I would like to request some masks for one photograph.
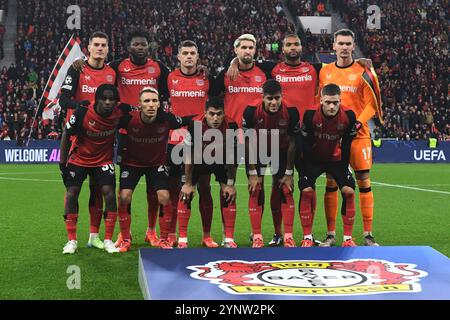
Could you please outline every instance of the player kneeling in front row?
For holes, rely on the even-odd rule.
[[[301,134],[303,157],[299,187],[301,191],[300,204],[300,215],[304,238],[301,244],[302,247],[310,247],[314,245],[312,233],[313,219],[313,189],[317,178],[324,172],[332,176],[336,181],[341,191],[343,199],[341,212],[344,225],[344,241],[341,246],[348,247],[357,246],[352,238],[352,234],[355,214],[355,203],[354,196],[355,182],[348,168],[351,142],[356,133],[355,123],[356,119],[354,112],[340,105],[340,87],[334,84],[328,84],[321,90],[320,105],[317,109],[305,111]]]
[[[77,108],[67,123],[63,135],[63,140],[71,136],[75,136],[68,155],[63,153],[61,157],[68,160],[63,172],[67,190],[65,206],[65,222],[69,240],[62,251],[66,254],[73,254],[77,249],[77,240],[78,200],[82,185],[88,174],[92,175],[96,186],[100,186],[106,205],[104,214],[105,222],[105,232],[104,249],[110,253],[119,252],[112,241],[112,237],[117,219],[117,206],[115,196],[115,174],[113,160],[115,133],[121,118],[130,111],[130,106],[122,104],[118,106],[119,97],[117,89],[112,84],[103,84],[98,87],[95,96],[95,106],[81,107]]]
[[[167,158],[167,145],[170,129],[176,129],[186,125],[190,117],[181,118],[165,112],[161,109],[158,91],[150,87],[141,89],[139,102],[140,110],[133,111],[123,118],[119,126],[119,143],[118,160],[121,169],[119,199],[119,220],[121,235],[116,243],[119,252],[127,252],[131,246],[131,236],[130,232],[131,218],[131,204],[133,192],[141,177],[145,174],[148,193],[150,188],[156,190],[160,211],[160,248],[167,249],[173,248],[168,244],[168,235],[173,215],[173,211],[169,193]]]
[[[243,127],[246,132],[245,146],[249,191],[249,214],[253,233],[252,248],[260,248],[264,246],[261,228],[261,224],[263,212],[264,182],[264,170],[267,165],[261,161],[262,156],[266,156],[260,147],[266,142],[267,151],[271,151],[274,143],[273,138],[278,139],[279,147],[270,157],[272,174],[272,195],[277,192],[279,203],[274,206],[281,208],[284,227],[284,247],[296,247],[292,236],[295,211],[293,195],[293,167],[295,151],[295,136],[300,132],[300,124],[299,115],[296,107],[285,105],[282,101],[282,87],[278,81],[271,79],[265,82],[262,87],[263,91],[262,101],[256,106],[249,106],[245,109],[243,117]],[[271,201],[272,209],[275,201]],[[251,154],[257,155],[252,159]]]
[[[188,127],[189,134],[185,139],[185,183],[182,187],[178,207],[178,215],[179,231],[178,248],[187,248],[188,244],[187,229],[191,213],[191,202],[195,191],[195,187],[201,176],[214,174],[221,187],[221,204],[225,235],[224,247],[236,249],[237,245],[234,241],[234,230],[236,215],[236,190],[234,185],[236,174],[236,145],[237,141],[236,134],[238,128],[236,122],[225,116],[223,99],[216,97],[211,97],[206,103],[205,114],[194,118],[192,122]],[[229,158],[230,154],[234,156]]]

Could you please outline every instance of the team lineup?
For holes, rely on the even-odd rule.
[[[273,219],[274,235],[267,245],[274,246],[295,247],[293,228],[295,214],[293,169],[299,172],[300,201],[298,205],[303,237],[299,247],[315,246],[312,229],[317,202],[315,180],[325,172],[327,179],[324,201],[328,232],[319,246],[328,247],[336,244],[336,222],[338,210],[338,189],[342,196],[341,212],[344,226],[343,246],[357,246],[352,237],[355,214],[355,190],[358,185],[360,209],[363,219],[363,245],[378,246],[372,234],[374,202],[370,179],[372,162],[369,120],[376,115],[382,122],[381,100],[378,81],[369,59],[354,60],[355,37],[352,31],[344,29],[335,32],[333,46],[338,61],[327,65],[309,63],[301,60],[301,42],[296,34],[287,34],[283,41],[284,62],[254,60],[257,42],[252,34],[243,34],[233,42],[235,56],[216,77],[209,75],[206,67],[198,65],[199,53],[195,42],[186,39],[177,46],[180,67],[171,72],[163,63],[149,58],[149,43],[145,33],[137,31],[128,36],[129,57],[106,64],[109,37],[103,32],[94,32],[89,40],[87,61],[78,60],[69,68],[61,92],[59,103],[65,115],[65,125],[61,142],[60,171],[66,188],[64,217],[68,238],[62,253],[72,254],[77,251],[78,198],[84,181],[89,176],[89,198],[90,232],[88,245],[112,253],[129,251],[132,243],[131,212],[133,193],[142,175],[146,178],[148,213],[146,240],[150,245],[165,249],[188,247],[188,230],[192,201],[198,197],[202,226],[202,245],[211,248],[220,247],[211,236],[213,205],[211,191],[211,175],[220,185],[220,202],[223,231],[222,247],[235,248],[239,245],[234,240],[236,215],[247,214],[236,210],[236,203],[239,199],[235,186],[237,168],[243,155],[248,182],[248,213],[251,224],[250,235],[253,249],[264,247],[261,224],[264,207],[264,175],[269,166],[272,177],[270,204]],[[117,151],[116,162],[120,167],[119,189],[117,194],[114,160],[115,147]],[[104,242],[98,237],[103,216],[105,227]],[[118,219],[120,230],[118,239],[113,243],[113,235]],[[160,234],[155,231],[158,215]]]

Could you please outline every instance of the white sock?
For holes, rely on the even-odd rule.
[[[89,238],[91,240],[95,238],[99,237],[99,234],[97,233],[90,233]]]
[[[303,239],[305,240],[309,240],[312,241],[313,239],[311,234],[307,234],[309,235],[304,235]]]
[[[363,236],[365,237],[370,235],[371,236],[372,236],[371,232],[364,231]]]
[[[344,235],[343,239],[345,240],[343,241],[351,240],[352,238],[352,236],[346,236]]]
[[[334,231],[330,231],[326,233],[328,234],[326,235],[329,235],[336,236],[336,232]]]
[[[234,242],[234,239],[232,238],[225,238],[225,242]]]
[[[187,243],[188,242],[188,238],[186,237],[180,237],[178,240],[179,243],[183,242]]]

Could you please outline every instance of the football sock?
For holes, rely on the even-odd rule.
[[[261,193],[262,188],[262,184],[258,183],[254,192],[250,192],[249,201],[249,213],[252,229],[252,233],[255,234],[261,234],[261,233],[262,207],[261,199],[262,191]]]
[[[317,204],[317,196],[316,191],[317,190],[313,189],[312,206],[313,217],[314,216],[315,216]]]
[[[225,238],[235,239],[234,238],[235,223],[236,217],[236,204],[233,200],[233,202],[226,202],[224,198],[222,197],[221,196],[221,200],[223,207],[223,214],[224,224]]]
[[[177,225],[178,219],[177,220],[178,210],[178,206],[179,194],[181,190],[181,187],[178,183],[174,185],[170,185],[169,190],[170,194],[170,198],[172,205],[172,218],[170,228],[169,230],[170,234],[176,234]]]
[[[102,195],[101,188],[94,185],[89,185],[90,191],[89,203],[90,225],[90,233],[99,233],[99,229],[101,224],[103,209],[103,200]]]
[[[213,214],[213,205],[210,186],[202,186],[200,185],[198,190],[199,194],[199,206],[201,217],[203,230],[203,234],[210,234]]]
[[[360,208],[361,210],[363,220],[364,232],[372,232],[373,213],[374,203],[373,193],[371,190],[371,182],[369,178],[365,180],[357,180],[357,182],[359,189]]]
[[[124,240],[131,240],[130,228],[131,222],[131,205],[127,203],[122,203],[119,198],[118,208],[119,224],[121,233]]]
[[[301,191],[300,202],[299,210],[301,223],[304,235],[308,235],[312,234],[312,228],[314,216],[313,217],[312,206],[312,202],[313,192],[311,191]]]
[[[68,235],[68,239],[69,241],[73,240],[77,240],[77,225],[78,213],[71,213],[64,215],[65,224],[66,226],[66,230]]]
[[[281,230],[282,223],[281,202],[281,191],[279,187],[277,186],[272,186],[271,200],[270,200],[272,215],[275,234],[281,235],[282,233],[282,228]]]
[[[171,224],[171,222],[173,214],[172,212],[173,208],[171,203],[169,200],[169,203],[163,206],[161,204],[160,209],[160,217],[159,221],[160,229],[160,238],[164,240],[167,240]]]
[[[348,195],[342,195],[343,197],[341,211],[344,227],[344,236],[352,237],[353,228],[355,215],[355,197],[353,192],[352,194]]]
[[[292,234],[293,230],[293,226],[295,213],[295,209],[294,200],[292,192],[289,191],[287,185],[282,185],[281,204],[282,218],[284,225],[284,233],[287,234]]]
[[[159,205],[157,195],[155,190],[151,187],[150,188],[147,193],[147,197],[148,213],[147,211],[148,217],[148,228],[152,230],[154,230],[156,226],[156,222],[158,213]]]
[[[179,199],[177,208],[178,214],[178,225],[179,237],[182,238],[187,238],[187,232],[190,216],[191,215],[190,204],[186,204],[184,201],[180,200]]]
[[[112,240],[112,238],[114,231],[117,218],[118,215],[117,212],[109,212],[105,211],[104,215],[105,223],[105,240]]]
[[[336,183],[333,179],[327,179],[326,186],[326,191],[324,197],[324,207],[326,216],[327,224],[327,231],[336,231],[336,220],[338,209],[338,187]]]

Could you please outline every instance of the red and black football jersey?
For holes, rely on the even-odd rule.
[[[126,141],[121,152],[122,160],[122,164],[137,167],[150,167],[164,165],[167,163],[167,145],[169,134],[169,129],[175,129],[187,124],[186,118],[177,117],[171,113],[164,112],[160,107],[157,113],[156,120],[152,123],[148,124],[143,122],[141,116],[141,111],[133,111],[123,118],[120,124],[120,134],[126,136]]]
[[[244,130],[251,129],[255,129],[257,134],[257,139],[261,138],[261,129],[265,129],[267,133],[266,135],[268,139],[268,150],[270,150],[271,140],[272,134],[277,134],[279,138],[279,142],[280,152],[287,152],[289,144],[289,136],[296,136],[300,131],[300,123],[298,111],[295,107],[288,107],[282,102],[280,109],[275,113],[271,113],[265,110],[262,102],[255,106],[248,106],[245,111],[243,117],[243,125]]]
[[[262,92],[262,86],[267,78],[266,74],[256,65],[248,70],[240,70],[237,79],[232,81],[225,76],[226,70],[222,70],[217,77],[214,86],[215,93],[224,92],[224,96],[225,112],[228,117],[231,118],[240,126],[242,122],[242,116],[245,109],[248,105],[256,105],[261,98]]]
[[[350,151],[351,141],[356,135],[355,123],[356,119],[354,112],[341,105],[339,112],[332,118],[325,117],[319,104],[315,110],[308,110],[305,112],[304,119],[302,126],[303,150],[303,159],[320,162],[332,162],[343,161],[348,162]]]
[[[302,120],[306,109],[314,105],[315,101],[316,88],[318,83],[318,73],[313,65],[307,62],[302,62],[299,64],[294,66],[281,62],[276,65],[271,72],[272,78],[280,82],[282,89],[283,101],[290,106],[296,106]]]
[[[184,143],[191,148],[195,158],[205,160],[199,157],[203,156],[206,148],[213,149],[222,149],[222,154],[223,158],[218,160],[221,162],[215,164],[223,164],[227,163],[227,156],[229,157],[231,153],[230,147],[232,149],[233,161],[235,161],[237,142],[237,135],[229,135],[238,129],[237,123],[232,119],[226,116],[225,117],[221,126],[217,129],[213,129],[208,126],[204,114],[194,117],[188,127],[189,134],[185,137]],[[219,131],[221,136],[220,140],[209,138],[204,139],[207,132],[210,129]],[[227,141],[227,135],[232,139],[232,141]],[[197,165],[199,161],[195,160]],[[200,145],[201,143],[201,147],[197,147]]]
[[[91,106],[93,106],[95,101],[95,93],[98,87],[103,84],[115,84],[116,80],[116,73],[110,66],[105,65],[101,68],[95,68],[91,66],[86,61],[82,72],[76,71],[73,67],[69,67],[68,71],[61,89],[61,96],[59,100],[59,103],[63,109],[67,111],[66,117],[66,121],[68,120],[73,111],[78,105],[78,103],[85,100],[89,101]]]
[[[110,65],[117,73],[117,85],[121,101],[133,106],[138,106],[139,100],[139,92],[145,87],[152,87],[158,90],[160,94],[163,98],[167,98],[167,77],[169,73],[169,69],[161,62],[148,59],[145,64],[141,65],[136,64],[131,61],[131,57],[124,59],[111,62]]]
[[[98,114],[92,106],[86,107],[80,107],[75,110],[66,124],[67,134],[75,137],[72,142],[71,148],[69,152],[68,162],[83,167],[98,167],[109,164],[113,162],[115,135],[120,119],[130,111],[129,106],[122,104],[114,109],[111,115],[107,117],[103,117]]]
[[[182,116],[199,115],[204,113],[206,103],[210,89],[210,83],[212,82],[212,78],[206,80],[202,74],[186,75],[180,69],[176,69],[169,74],[167,81],[168,91],[169,89],[171,112],[178,116]],[[186,134],[186,130],[176,130],[171,132],[170,137],[170,144],[176,144],[182,142],[183,138]]]

